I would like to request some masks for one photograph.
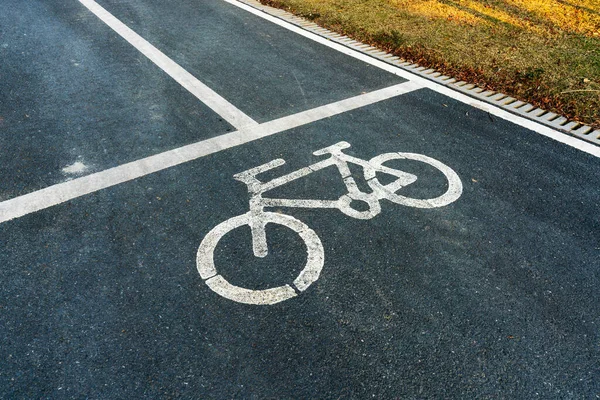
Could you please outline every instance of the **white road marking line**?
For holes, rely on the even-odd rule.
[[[413,82],[406,82],[397,85],[353,97],[244,129],[208,139],[121,165],[113,168],[58,184],[27,194],[0,203],[0,223],[29,214],[73,199],[88,194],[156,172],[208,155],[300,126],[394,97],[422,88]]]
[[[473,98],[444,86],[411,73],[395,66],[391,65],[362,53],[334,42],[267,13],[235,0],[222,0],[293,32],[319,43],[364,62],[417,83],[422,86],[464,103],[488,112],[493,115],[523,127],[600,158],[600,147],[560,132],[531,120],[511,113],[495,106]]]
[[[132,30],[102,7],[92,0],[79,0],[81,4],[87,8],[112,29],[181,85],[196,97],[237,129],[241,129],[252,126],[259,124],[200,81],[176,63],[155,47]]]

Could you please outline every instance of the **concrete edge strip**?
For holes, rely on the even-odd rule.
[[[400,84],[342,100],[261,124],[211,138],[88,175],[41,189],[24,195],[0,202],[0,223],[8,221],[82,196],[188,162],[199,158],[244,144],[294,128],[356,109],[422,88],[415,82],[409,81]]]
[[[359,42],[341,34],[333,32],[314,23],[283,10],[264,5],[254,0],[223,0],[234,5],[241,3],[268,14],[328,40],[408,72],[476,99],[492,105],[515,115],[520,116],[576,138],[584,140],[600,147],[600,129],[595,130],[590,126],[574,121],[570,121],[565,117],[544,110],[499,92],[487,91],[475,85],[443,75],[434,69],[428,69],[417,64],[412,64],[401,58],[385,52],[370,45]]]

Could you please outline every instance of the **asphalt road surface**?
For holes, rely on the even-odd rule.
[[[401,71],[326,42],[231,1],[87,0],[2,0],[0,20],[0,398],[433,398],[600,399],[600,149]]]

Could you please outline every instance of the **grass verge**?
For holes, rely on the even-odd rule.
[[[600,0],[259,0],[264,4],[284,9],[311,20],[324,27],[385,50],[407,60],[488,89],[498,91],[577,121],[600,128]]]

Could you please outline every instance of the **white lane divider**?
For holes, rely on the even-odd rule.
[[[234,175],[234,178],[246,184],[250,195],[248,213],[231,218],[219,224],[207,234],[201,243],[197,252],[197,268],[200,275],[212,290],[223,297],[241,303],[257,305],[269,305],[278,303],[296,296],[298,292],[302,292],[318,279],[324,264],[324,248],[318,235],[304,223],[289,215],[265,211],[265,208],[314,208],[319,209],[334,208],[351,217],[359,219],[372,219],[381,212],[380,200],[386,199],[397,204],[418,208],[433,208],[445,206],[455,201],[462,195],[463,187],[459,176],[449,167],[439,161],[425,155],[412,153],[387,153],[379,155],[367,161],[343,153],[343,149],[350,148],[350,143],[340,142],[331,146],[314,152],[316,156],[329,155],[326,159],[266,182],[261,182],[256,176],[266,171],[279,167],[286,162],[281,158]],[[231,284],[218,272],[214,262],[214,251],[221,238],[231,231],[247,224],[250,228],[253,252],[256,257],[265,258],[268,254],[268,244],[266,232],[266,224],[282,225],[297,233],[305,244],[307,251],[306,264],[295,280],[289,284],[267,289],[255,290],[241,287]],[[270,198],[265,196],[266,192],[331,166],[336,166],[348,192],[336,200]],[[444,174],[447,181],[447,187],[441,195],[427,199],[417,199],[397,194],[398,190],[413,183],[418,179],[415,175],[383,165],[391,160],[413,160],[432,166]],[[361,167],[371,192],[364,192],[359,189],[349,169],[349,164],[355,164]],[[395,177],[394,181],[384,185],[378,180],[377,173]],[[363,203],[362,209],[356,209],[356,203]]]
[[[257,125],[258,123],[226,100],[196,78],[127,26],[94,1],[92,0],[79,0],[81,4],[87,8],[106,24],[169,75],[176,81],[238,130]]]
[[[339,114],[413,91],[422,87],[412,82],[406,82],[397,85],[360,95],[244,129],[201,141],[102,171],[48,187],[28,194],[4,201],[0,203],[0,223],[16,218],[122,183],[206,156],[227,149]]]

